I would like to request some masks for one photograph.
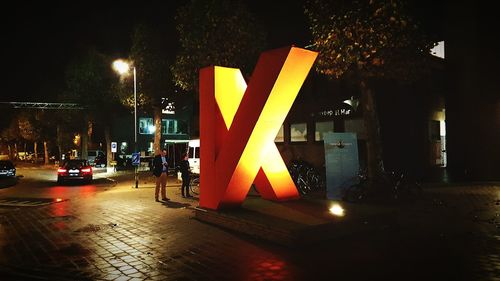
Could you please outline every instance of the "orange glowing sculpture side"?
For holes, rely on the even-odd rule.
[[[271,200],[285,200],[298,198],[299,195],[277,148],[274,140],[317,56],[316,52],[294,47],[288,47],[264,52],[260,57],[248,87],[239,69],[214,66],[203,68],[200,72],[200,187],[200,206],[211,209],[219,209],[224,207],[241,205],[253,182],[263,198]]]

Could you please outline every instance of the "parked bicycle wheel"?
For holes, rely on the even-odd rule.
[[[343,190],[343,198],[342,196],[343,201],[349,202],[352,203],[356,203],[360,202],[365,199],[365,192],[366,188],[363,185],[363,183],[357,183],[359,184],[355,184],[348,187]]]
[[[323,181],[320,174],[315,170],[313,166],[304,161],[295,160],[291,162],[288,169],[292,178],[298,190],[301,195],[305,195],[313,191],[315,191],[323,187],[324,187]]]
[[[398,200],[405,201],[410,201],[412,202],[419,199],[423,196],[423,190],[420,184],[416,181],[409,178],[403,174],[402,174],[400,178],[400,180],[396,186],[396,192],[398,199]]]
[[[365,171],[361,169],[356,176],[348,179],[341,185],[342,195],[342,200],[348,202],[352,203],[356,203],[360,202],[366,198],[367,186],[366,188],[367,180]]]
[[[297,187],[299,192],[304,195],[310,192],[311,190],[310,186],[306,180],[303,176],[299,174],[297,177],[296,181],[295,179],[296,188]]]
[[[199,176],[192,176],[191,179],[189,189],[190,187],[190,193],[195,195],[199,195],[200,187],[200,185]]]

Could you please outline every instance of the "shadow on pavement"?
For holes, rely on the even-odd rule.
[[[191,205],[187,203],[183,203],[171,201],[165,201],[167,202],[162,202],[162,204],[169,208],[186,208],[191,207]]]
[[[109,180],[106,178],[95,178],[97,179],[93,179],[91,183],[84,182],[79,180],[67,181],[59,184],[56,180],[41,180],[43,179],[36,180],[37,184],[37,187],[42,188],[50,188],[56,186],[78,186],[97,185],[114,184],[114,182]],[[1,189],[1,185],[0,183],[0,187]]]
[[[48,182],[53,186],[55,185],[66,186],[73,186],[92,185],[97,185],[109,183],[113,183],[112,182],[105,178],[96,178],[98,179],[94,179],[89,183],[84,181],[76,180],[69,181],[65,181],[59,184],[59,183],[52,181]]]

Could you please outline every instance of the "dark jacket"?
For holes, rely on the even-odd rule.
[[[181,160],[180,164],[179,165],[179,171],[181,172],[182,176],[182,178],[189,178],[190,174],[190,166],[188,161],[186,160]]]
[[[157,177],[159,177],[161,174],[163,170],[163,164],[162,162],[161,155],[156,155],[153,160],[153,175]],[[168,162],[168,157],[164,156],[166,157],[167,164]],[[168,172],[168,167],[167,170]]]

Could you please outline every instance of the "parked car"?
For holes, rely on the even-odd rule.
[[[92,165],[96,167],[100,167],[102,168],[106,167],[107,162],[106,155],[104,154],[99,154],[94,160],[94,164]]]
[[[71,159],[64,162],[59,168],[57,172],[57,180],[59,184],[65,181],[70,180],[82,180],[88,183],[92,182],[93,174],[92,168],[87,160],[83,159]]]
[[[131,158],[133,156],[129,155],[119,154],[121,155],[116,155],[115,161],[117,162],[116,166],[116,170],[126,170],[133,169]]]
[[[18,153],[17,151],[17,155],[18,159],[22,161],[27,160],[28,156],[31,153],[23,151],[19,151]]]
[[[99,150],[89,150],[87,159],[90,165],[95,166],[95,164],[96,158],[100,158],[104,157],[105,159],[105,154],[103,151]]]
[[[190,165],[191,169],[191,172],[195,174],[199,174],[200,172],[200,140],[198,139],[191,139],[193,140],[189,140],[188,149],[188,161]]]
[[[0,177],[15,177],[16,175],[16,170],[15,166],[12,161],[8,160],[0,160]]]
[[[30,155],[28,160],[32,163],[43,163],[45,158],[45,154],[43,153],[38,153],[37,152],[36,157],[35,159],[35,154],[33,153],[31,154]]]

